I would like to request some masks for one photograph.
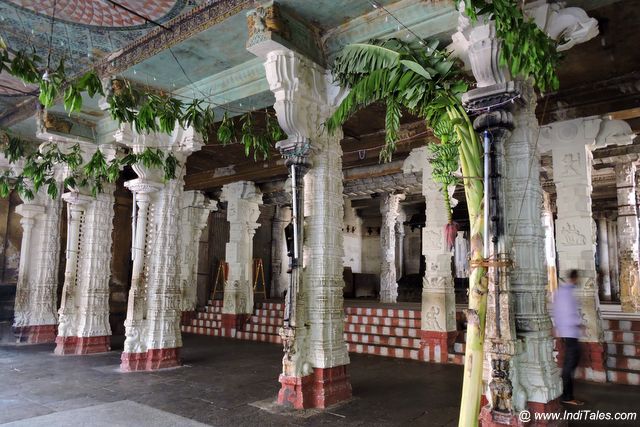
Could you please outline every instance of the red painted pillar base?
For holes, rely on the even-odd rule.
[[[120,369],[125,372],[140,371],[147,371],[160,369],[181,366],[181,361],[179,355],[179,348],[167,348],[163,349],[151,349],[144,353],[130,353],[122,352],[121,359]]]
[[[192,320],[196,318],[196,313],[198,313],[194,310],[189,310],[191,311],[183,311],[181,314],[181,320],[180,324],[186,326],[190,326],[192,321]]]
[[[282,385],[278,395],[278,404],[284,406],[296,409],[319,408],[326,408],[332,405],[351,398],[352,392],[349,376],[347,372],[347,365],[328,368],[315,368],[313,373],[304,377],[291,377],[280,375],[279,381]]]
[[[53,354],[60,355],[80,355],[101,353],[110,351],[110,336],[79,337],[73,336],[64,337],[58,336],[55,340],[57,344]]]
[[[249,314],[226,314],[224,312],[221,316],[222,335],[226,337],[230,337],[234,338],[237,331],[243,330],[245,325],[249,319],[251,315]]]
[[[580,362],[575,374],[575,378],[596,382],[607,383],[606,366],[606,358],[604,344],[597,342],[580,342]],[[561,338],[555,338],[556,345],[558,365],[562,368],[564,357],[564,346]]]
[[[420,345],[420,360],[438,363],[448,363],[449,348],[454,345],[458,332],[456,331],[442,332],[421,330],[420,333],[421,340]]]
[[[492,412],[488,404],[482,406],[479,418],[479,425],[482,427],[498,427],[511,426],[522,427],[526,426],[531,427],[558,427],[567,426],[567,421],[560,419],[564,411],[558,399],[556,399],[548,403],[528,402],[527,406],[527,411],[522,413],[506,414],[498,412]],[[545,416],[540,415],[545,413]]]
[[[20,343],[31,344],[51,343],[55,342],[57,335],[57,325],[29,325],[31,326],[14,327],[13,331],[17,339]]]

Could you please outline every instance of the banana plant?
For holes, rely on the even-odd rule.
[[[350,88],[350,92],[326,123],[329,132],[333,132],[357,111],[375,102],[384,102],[386,106],[385,128],[386,132],[385,145],[379,156],[382,161],[389,161],[395,149],[402,111],[406,111],[425,120],[427,124],[442,141],[442,146],[434,149],[434,181],[442,183],[445,200],[449,200],[447,187],[456,181],[452,172],[461,166],[470,224],[471,273],[469,283],[469,302],[467,338],[461,410],[460,425],[472,425],[477,423],[482,392],[482,369],[487,290],[485,270],[482,266],[483,253],[484,205],[482,145],[462,104],[461,97],[468,87],[460,65],[443,50],[438,49],[438,41],[407,42],[396,39],[382,40],[378,40],[346,46],[336,59],[333,67],[334,77],[341,86]]]

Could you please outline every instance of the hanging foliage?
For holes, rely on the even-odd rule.
[[[119,123],[129,123],[139,133],[159,132],[171,134],[177,125],[186,128],[191,126],[207,141],[215,120],[214,108],[199,98],[186,103],[163,92],[141,91],[125,79],[115,79],[110,82],[110,91],[103,89],[102,82],[93,69],[72,80],[66,76],[63,59],[55,69],[42,68],[39,55],[23,52],[11,52],[0,37],[0,72],[6,71],[26,84],[36,84],[39,88],[38,99],[45,108],[52,107],[61,95],[64,108],[69,114],[82,110],[83,94],[93,97],[98,94],[103,96],[108,93],[107,99],[110,116]],[[73,158],[66,158],[70,155],[56,150],[45,153],[33,153],[25,158],[26,173],[11,178],[5,173],[0,189],[0,195],[8,193],[9,182],[27,198],[34,197],[24,185],[24,179],[39,183],[33,187],[37,191],[45,182],[52,196],[56,195],[50,175],[52,163],[66,164],[71,172],[67,185],[90,185],[94,194],[100,191],[104,182],[113,182],[117,177],[117,173],[123,166],[141,162],[145,167],[158,167],[164,170],[165,179],[173,179],[179,162],[173,154],[164,155],[161,150],[147,149],[142,153],[136,155],[130,154],[107,165],[99,150],[84,168],[82,179],[77,176]],[[248,157],[252,151],[255,160],[268,157],[272,145],[284,137],[284,133],[270,112],[266,111],[266,129],[260,130],[255,127],[251,111],[240,116],[241,135],[236,137],[232,121],[226,113],[217,133],[218,141],[223,144],[238,142],[243,144]],[[18,139],[6,133],[7,142],[3,144],[5,153],[11,164],[24,156],[24,148]]]

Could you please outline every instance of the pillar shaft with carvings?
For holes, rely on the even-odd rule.
[[[291,222],[291,211],[289,207],[277,204],[272,224],[272,249],[271,253],[272,257],[271,272],[272,281],[271,286],[271,297],[275,298],[279,298],[283,297],[286,291],[289,278],[287,273],[289,261],[287,253],[286,241],[284,231],[285,227]]]
[[[126,144],[137,154],[147,148],[159,148],[165,153],[170,151],[176,156],[179,163],[175,178],[165,182],[162,170],[135,165],[134,169],[139,178],[125,182],[125,186],[133,192],[135,208],[132,224],[132,253],[133,261],[131,286],[125,323],[126,337],[120,366],[123,371],[150,370],[180,365],[179,350],[182,344],[179,324],[182,310],[180,273],[181,222],[185,166],[188,155],[201,147],[203,141],[192,128],[185,129],[178,127],[172,135],[159,134],[139,135],[128,126],[123,126],[116,134],[116,141]]]
[[[382,222],[380,235],[381,253],[380,296],[380,302],[387,303],[397,303],[398,289],[396,270],[396,225],[400,209],[400,201],[404,199],[404,194],[399,194],[383,193],[381,197],[380,211],[382,215]]]
[[[432,167],[430,163],[430,153],[427,147],[422,147],[413,150],[403,166],[404,173],[422,171],[422,192],[427,203],[425,213],[426,218],[425,226],[422,230],[422,254],[425,258],[426,265],[425,276],[423,277],[421,321],[421,352],[420,356],[423,360],[441,363],[448,363],[449,347],[453,345],[456,336],[455,305],[455,296],[451,265],[452,252],[448,250],[444,232],[448,217],[440,184],[434,182],[432,176]]]
[[[599,266],[601,280],[600,287],[600,295],[603,300],[611,300],[611,275],[609,259],[609,248],[608,221],[606,215],[601,215],[598,219],[598,238],[597,242]]]
[[[185,191],[182,196],[182,205],[180,245],[179,253],[181,266],[180,271],[181,297],[182,324],[194,317],[197,304],[198,270],[199,251],[201,234],[207,224],[210,212],[217,210],[217,202],[208,200],[200,191]]]
[[[551,198],[551,194],[547,192],[543,192],[543,200],[542,223],[545,239],[545,256],[547,272],[548,291],[552,293],[557,290],[558,282],[556,263],[556,246],[555,235],[554,216]]]
[[[620,300],[623,312],[640,312],[640,291],[638,233],[638,220],[636,198],[636,168],[635,163],[617,163],[615,167],[618,208],[617,230]]]
[[[620,292],[619,281],[618,254],[617,231],[617,220],[612,218],[607,221],[609,245],[609,262],[611,286],[611,290],[612,300],[619,301]]]
[[[344,326],[343,297],[343,242],[342,238],[343,218],[341,130],[329,136],[322,126],[335,108],[341,90],[332,84],[333,79],[327,70],[278,42],[271,30],[255,24],[260,20],[261,10],[249,12],[250,39],[247,47],[249,51],[265,59],[266,76],[276,100],[274,105],[280,125],[287,135],[287,139],[277,144],[286,159],[292,180],[292,192],[303,191],[303,196],[294,198],[294,222],[298,221],[298,232],[304,234],[304,243],[301,249],[304,272],[295,266],[290,279],[289,294],[285,316],[285,325],[281,330],[285,348],[278,400],[280,404],[296,408],[325,407],[351,397],[351,388],[347,368],[349,358],[343,334]],[[270,7],[266,12],[276,14],[277,8]]]
[[[56,336],[57,324],[57,302],[58,272],[60,249],[59,230],[62,204],[59,196],[53,199],[41,188],[33,200],[27,201],[16,208],[16,213],[22,216],[21,223],[23,228],[18,279],[16,292],[13,329],[19,342],[36,343],[53,342]]]
[[[260,225],[257,221],[260,214],[259,208],[262,203],[262,194],[253,182],[245,181],[239,181],[223,186],[221,200],[227,203],[227,218],[230,227],[229,234],[229,241],[226,245],[225,260],[228,266],[228,275],[224,288],[224,299],[222,313],[222,320],[223,334],[233,336],[236,329],[240,329],[253,312],[254,303],[253,296],[253,238],[255,231]]]

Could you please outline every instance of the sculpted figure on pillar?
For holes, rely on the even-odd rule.
[[[192,127],[185,129],[178,126],[172,135],[158,134],[138,134],[127,125],[123,125],[116,134],[116,141],[131,147],[134,153],[140,153],[147,148],[159,149],[165,152],[169,151],[175,155],[179,163],[175,178],[165,182],[162,171],[136,164],[133,169],[139,177],[126,182],[125,186],[132,191],[134,200],[134,216],[132,222],[132,280],[125,323],[126,337],[122,358],[121,369],[125,371],[156,369],[179,365],[179,349],[182,344],[179,325],[182,312],[179,249],[181,245],[180,225],[186,158],[193,152],[199,150],[203,143],[201,138]]]

